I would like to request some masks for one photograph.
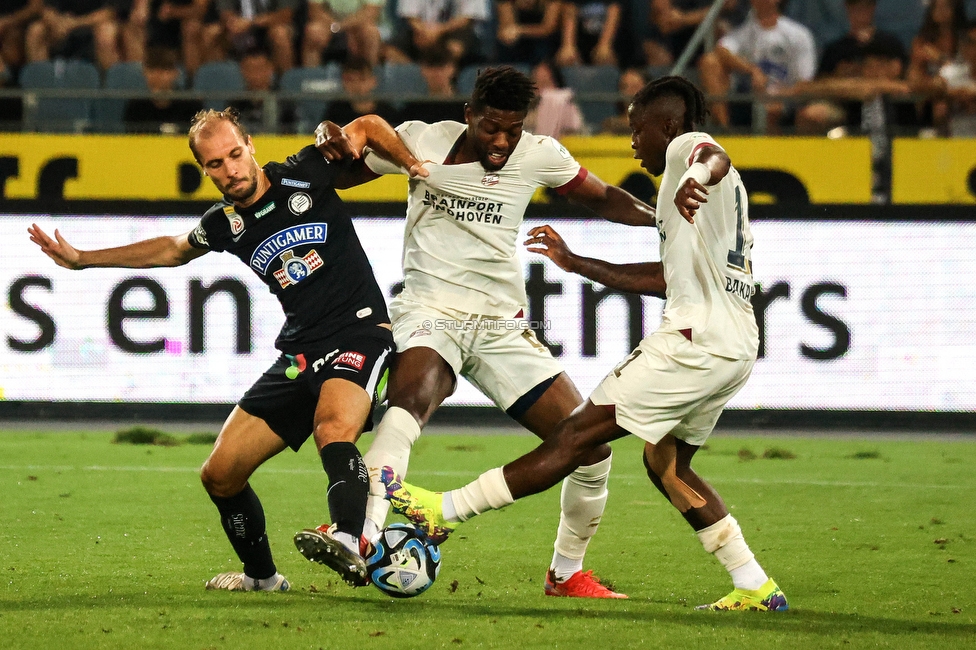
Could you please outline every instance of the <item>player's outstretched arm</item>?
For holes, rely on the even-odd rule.
[[[428,177],[428,171],[422,167],[423,161],[418,160],[406,146],[393,127],[382,118],[376,115],[364,115],[342,127],[328,120],[320,123],[315,132],[317,148],[327,160],[334,161],[346,158],[361,159],[365,148],[369,147],[381,157],[408,171],[410,177]],[[340,189],[351,187],[373,180],[377,175],[361,164],[352,167],[341,175],[336,185]]]
[[[720,182],[728,173],[731,167],[731,161],[725,152],[715,147],[704,147],[697,159],[678,181],[674,202],[680,215],[691,223],[694,223],[694,217],[702,203],[707,203],[708,186],[713,186]]]
[[[666,288],[661,262],[652,262],[629,264],[614,264],[601,260],[579,256],[572,252],[559,234],[548,225],[532,228],[528,233],[529,237],[524,243],[529,251],[546,256],[562,269],[568,272],[575,273],[615,290],[665,298]]]
[[[148,268],[180,266],[204,254],[206,250],[195,248],[189,244],[188,234],[169,237],[161,237],[145,240],[120,247],[85,251],[76,249],[63,238],[58,230],[54,230],[54,239],[33,223],[28,229],[31,241],[38,245],[44,253],[60,266],[68,269],[77,270],[93,267]]]
[[[654,226],[656,222],[655,218],[656,212],[654,208],[641,201],[623,189],[606,183],[593,173],[588,173],[583,182],[567,194],[570,199],[590,209],[609,221],[636,226]]]

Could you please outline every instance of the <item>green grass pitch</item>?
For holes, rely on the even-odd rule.
[[[0,648],[60,648],[520,648],[976,648],[976,476],[976,446],[970,441],[818,437],[747,437],[716,434],[696,460],[696,467],[724,496],[762,565],[787,593],[792,610],[782,614],[696,612],[693,606],[722,597],[730,588],[728,575],[645,478],[637,439],[616,442],[608,508],[599,532],[590,545],[586,566],[630,596],[626,601],[587,601],[543,597],[542,586],[558,516],[558,488],[466,523],[445,546],[441,575],[429,592],[410,600],[390,600],[373,588],[349,589],[323,567],[304,561],[290,541],[295,531],[322,523],[327,516],[325,476],[309,442],[299,455],[286,451],[257,472],[252,481],[265,506],[272,549],[293,590],[285,594],[206,592],[203,583],[217,572],[240,569],[196,474],[209,449],[201,445],[159,446],[112,444],[112,433],[5,432],[0,437]],[[411,481],[440,490],[457,486],[535,444],[529,435],[425,435],[414,449]]]

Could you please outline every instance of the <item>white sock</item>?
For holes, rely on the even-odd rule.
[[[380,479],[380,472],[383,466],[390,466],[401,478],[406,475],[411,447],[421,435],[421,427],[410,413],[399,407],[390,406],[377,427],[376,437],[363,458],[369,473],[369,496],[367,501],[366,518],[364,533],[369,540],[382,528],[389,512],[390,505],[386,498],[385,486]]]
[[[359,545],[359,540],[353,537],[351,534],[338,531],[335,531],[332,535],[334,539],[335,539],[341,543],[349,550],[355,554],[360,556]]]
[[[465,521],[488,510],[500,508],[515,503],[504,477],[502,468],[498,467],[484,473],[476,480],[461,488],[445,493],[445,497],[449,497],[458,521]]]
[[[767,581],[768,577],[758,563],[745,541],[737,521],[729,514],[717,523],[696,532],[706,552],[713,553],[730,574],[735,588],[755,590]]]
[[[602,517],[608,497],[607,483],[611,465],[612,455],[591,466],[579,467],[563,481],[561,492],[561,516],[554,547],[554,553],[551,566],[554,570],[557,579],[561,581],[568,579],[577,571],[581,570],[583,561],[589,541],[596,532]]]
[[[729,571],[735,587],[740,589],[757,590],[768,581],[768,577],[762,568],[754,558],[744,565],[736,568]]]
[[[582,571],[583,565],[583,558],[568,558],[556,551],[553,556],[552,562],[550,567],[555,577],[557,582],[564,582],[570,578],[576,573]]]
[[[281,575],[277,571],[274,575],[268,578],[260,580],[244,575],[242,582],[246,590],[250,591],[259,590],[273,590],[275,585],[277,584]],[[257,589],[255,589],[256,583],[257,585]]]

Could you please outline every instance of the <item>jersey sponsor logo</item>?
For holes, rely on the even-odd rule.
[[[296,215],[300,215],[312,207],[312,198],[306,193],[302,192],[298,192],[291,195],[288,200],[288,207],[291,212]]]
[[[310,188],[310,182],[291,179],[289,178],[282,178],[280,182],[281,185],[284,186],[302,189],[306,189]]]
[[[486,173],[481,180],[481,184],[487,187],[493,186],[498,184],[500,180],[499,175],[494,173]]]
[[[365,355],[357,352],[349,351],[345,351],[332,362],[332,365],[337,367],[341,364],[349,367],[348,369],[362,370],[366,360]]]
[[[207,238],[206,232],[202,224],[198,224],[192,232],[192,236],[196,241],[198,243],[209,248],[209,244]]]
[[[328,223],[309,223],[288,228],[280,231],[269,237],[256,247],[249,262],[250,266],[262,274],[266,274],[270,263],[284,251],[303,245],[314,244],[322,244],[326,243]]]
[[[312,364],[313,372],[317,373],[331,358],[341,351],[337,348],[326,355],[315,360]]]
[[[232,206],[225,206],[223,210],[229,222],[232,234],[237,235],[241,234],[245,229],[243,217],[237,214]]]
[[[281,254],[282,268],[274,271],[274,275],[283,289],[293,284],[296,284],[307,278],[315,270],[322,266],[323,261],[314,249],[302,257],[295,256],[291,249]]]
[[[276,205],[274,201],[273,201],[268,204],[255,213],[255,218],[260,219],[261,217],[265,216],[275,209]]]
[[[366,307],[361,309],[356,312],[356,317],[361,319],[370,316],[372,313],[372,307]]]
[[[499,212],[504,207],[504,203],[476,198],[471,199],[453,196],[439,196],[425,189],[425,196],[423,200],[423,204],[432,208],[437,211],[445,213],[458,221],[485,223],[497,225],[501,224],[503,216]]]

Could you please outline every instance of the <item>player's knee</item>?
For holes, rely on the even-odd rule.
[[[235,477],[231,476],[229,472],[223,471],[215,464],[208,459],[201,469],[200,476],[201,482],[206,492],[212,496],[223,497],[229,497],[239,493],[244,487],[246,480],[242,481]]]
[[[356,442],[363,429],[363,422],[356,422],[342,418],[334,418],[316,424],[313,433],[314,439],[319,449],[329,444],[337,442]]]

